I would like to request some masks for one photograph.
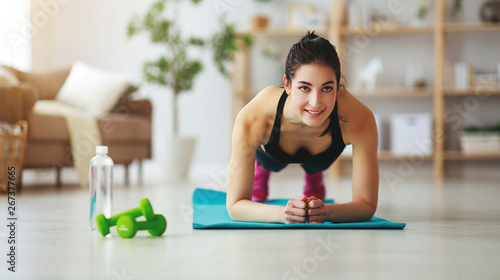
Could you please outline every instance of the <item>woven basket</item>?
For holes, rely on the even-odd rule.
[[[500,152],[500,133],[494,132],[462,132],[460,138],[461,148],[463,153],[470,154],[482,154],[494,152]]]
[[[8,190],[9,182],[11,182],[10,187],[15,187],[20,191],[21,176],[23,167],[25,150],[26,150],[26,142],[28,125],[26,121],[18,121],[15,125],[5,124],[6,123],[0,124],[0,193],[6,193]],[[10,174],[16,173],[13,175],[9,176],[9,169],[15,171]],[[13,166],[16,169],[12,169]]]

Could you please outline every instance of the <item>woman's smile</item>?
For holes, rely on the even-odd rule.
[[[321,114],[325,111],[323,110],[312,110],[304,109],[310,117],[316,118],[320,116],[321,116]]]

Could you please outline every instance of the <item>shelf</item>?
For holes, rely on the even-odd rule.
[[[446,160],[500,160],[500,152],[494,152],[474,154],[465,154],[460,151],[445,151],[445,156],[444,154]],[[421,154],[409,155],[401,155],[393,154],[391,151],[385,150],[383,151],[379,151],[378,155],[378,159],[381,160],[432,160],[434,155],[428,155],[422,156]],[[341,155],[341,158],[348,160],[352,159],[352,155]]]
[[[356,97],[429,97],[434,95],[434,88],[430,87],[424,88],[407,88],[403,87],[399,88],[395,87],[390,87],[386,88],[377,88],[374,90],[369,90],[357,88],[351,88],[347,90]],[[443,93],[447,96],[457,96],[480,95],[500,95],[500,88],[490,89],[481,89],[455,90],[451,88],[445,88]],[[243,90],[235,91],[235,96],[244,96],[253,98],[260,90],[256,89],[250,90]]]
[[[350,93],[357,97],[426,97],[433,96],[434,90],[435,89],[431,87],[423,88],[387,87],[389,88],[377,88],[374,90],[370,90],[355,88],[347,89]],[[243,97],[244,96],[253,98],[260,90],[254,89],[244,90],[235,91],[235,95]]]
[[[352,28],[346,27],[341,30],[341,34],[346,36],[366,34],[367,35],[393,35],[416,34],[423,34],[427,33],[431,34],[434,30],[434,26],[404,26],[393,25],[389,26],[370,26],[362,28]]]
[[[428,96],[432,96],[434,91],[432,87],[421,88],[397,87],[389,87],[387,88],[377,88],[373,90],[359,89],[354,88],[352,89],[348,89],[348,91],[357,97],[399,97],[409,97]]]
[[[380,160],[409,160],[413,159],[418,160],[431,160],[433,159],[433,155],[428,155],[422,156],[421,154],[411,155],[402,155],[394,154],[390,151],[386,150],[379,151],[378,158]],[[352,155],[342,155],[341,158],[347,160],[352,159]]]
[[[445,31],[450,33],[457,32],[467,32],[488,31],[500,31],[500,24],[488,23],[449,23],[445,25]]]
[[[500,160],[500,152],[492,152],[481,154],[465,154],[460,151],[445,151],[445,159],[448,160]]]
[[[374,25],[360,28],[355,28],[343,27],[340,31],[341,35],[347,36],[358,35],[363,35],[363,34],[375,36],[376,35],[391,35],[432,34],[434,31],[434,26],[430,25],[426,26],[402,26],[398,25],[384,26],[378,26]],[[449,23],[445,25],[445,31],[450,33],[461,32],[494,31],[500,31],[500,24],[488,23]],[[307,29],[301,30],[291,30],[284,28],[273,28],[260,31],[253,30],[242,33],[258,36],[281,37],[290,37],[303,36],[308,31]],[[318,35],[324,36],[329,33],[327,28],[322,30],[315,30]]]
[[[351,28],[345,24],[347,0],[330,0],[327,28],[317,33],[333,42],[341,57],[347,54],[348,47],[360,37],[366,37],[377,40],[382,40],[386,47],[399,48],[393,39],[397,39],[403,42],[417,38],[425,39],[433,49],[432,55],[433,83],[426,88],[394,87],[380,87],[373,90],[367,90],[360,87],[347,89],[352,95],[364,101],[371,101],[370,98],[376,97],[384,103],[390,104],[393,99],[412,103],[416,98],[426,98],[419,101],[430,102],[433,112],[433,131],[447,131],[446,108],[448,102],[455,96],[459,98],[474,96],[482,100],[489,96],[494,96],[488,102],[498,103],[495,97],[500,95],[500,87],[492,83],[465,90],[456,90],[448,86],[446,80],[448,73],[446,62],[450,52],[447,41],[448,37],[465,36],[470,40],[475,40],[466,32],[486,36],[499,36],[493,32],[500,32],[500,24],[486,23],[455,23],[446,21],[447,7],[447,0],[439,0],[433,1],[433,17],[432,24],[421,26],[402,25],[388,20],[384,22],[375,22],[369,26],[357,28]],[[454,151],[446,150],[444,141],[438,141],[433,144],[433,154],[424,156],[420,152],[413,155],[397,155],[388,150],[379,152],[378,157],[379,161],[400,161],[425,160],[430,161],[433,165],[436,180],[441,180],[445,178],[445,167],[448,161],[500,160],[500,152],[476,155],[464,154],[460,151]],[[241,61],[243,71],[235,71],[244,83],[235,83],[233,96],[236,104],[240,107],[255,96],[257,92],[249,83],[249,53],[245,52],[244,57]],[[266,36],[280,40],[298,38],[305,34],[306,30],[289,30],[285,27],[279,29],[273,28],[262,31],[249,31],[245,33],[254,36]],[[342,175],[342,162],[352,160],[352,155],[342,155],[340,160],[333,168],[334,177]],[[488,42],[483,40],[479,44],[487,46]],[[464,53],[474,53],[472,49]],[[389,58],[395,60],[400,57]]]
[[[259,31],[253,30],[245,32],[243,33],[255,36],[259,36],[280,37],[301,37],[305,35],[305,34],[308,30],[307,29],[301,30],[291,30],[283,28],[273,28],[271,29],[267,29]],[[325,36],[326,35],[328,30],[315,30],[315,34],[317,34],[321,36]]]
[[[456,96],[477,95],[500,95],[500,88],[488,89],[490,88],[481,88],[475,89],[473,88],[465,90],[456,90],[451,88],[447,88],[444,90],[444,94],[448,96]]]

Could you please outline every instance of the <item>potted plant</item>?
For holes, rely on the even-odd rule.
[[[146,82],[170,88],[173,93],[173,104],[171,109],[173,122],[173,137],[167,145],[170,151],[167,157],[169,161],[167,168],[167,176],[178,179],[187,176],[195,145],[195,139],[191,138],[180,137],[179,133],[178,106],[178,95],[192,89],[196,78],[204,68],[200,58],[193,57],[188,54],[188,50],[194,48],[211,48],[217,68],[223,75],[228,76],[227,62],[231,61],[233,52],[252,44],[252,40],[249,36],[236,33],[234,26],[225,22],[225,17],[221,17],[222,30],[214,34],[208,39],[193,37],[185,38],[175,18],[166,15],[167,5],[176,5],[179,0],[157,0],[143,16],[134,15],[127,27],[127,34],[129,38],[141,32],[149,34],[151,43],[164,47],[164,52],[155,60],[144,62],[142,68],[142,73]],[[202,0],[189,0],[197,5]]]
[[[459,22],[463,20],[463,9],[462,0],[452,0],[452,4],[450,6],[450,18],[451,22]]]
[[[460,142],[463,153],[483,153],[500,152],[500,122],[496,124],[488,126],[480,126],[472,125],[464,127],[460,136]]]
[[[431,12],[432,6],[430,0],[420,0],[416,3],[414,3],[414,5],[412,13],[412,18],[411,25],[417,26],[421,26],[428,25],[430,17],[429,16]]]
[[[255,0],[253,1],[257,2],[256,8],[256,12],[251,18],[251,25],[253,30],[256,31],[263,31],[267,29],[269,24],[269,17],[267,14],[267,3],[271,1],[269,0]]]

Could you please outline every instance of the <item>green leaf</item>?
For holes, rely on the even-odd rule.
[[[190,44],[194,46],[204,46],[205,42],[203,39],[199,38],[198,38],[193,37],[189,39],[189,44]]]
[[[213,35],[211,40],[212,44],[214,60],[216,66],[220,73],[227,77],[228,76],[227,63],[232,60],[232,54],[239,49],[245,47],[251,46],[253,43],[252,37],[249,35],[244,35],[238,34],[235,30],[234,24],[228,24],[223,17],[221,21],[222,29],[223,30],[221,33],[217,33]]]
[[[170,60],[163,56],[158,59],[159,60],[144,63],[143,68],[143,74],[147,82],[148,82],[165,86],[169,86],[171,83],[169,80],[169,74],[172,64]]]
[[[127,37],[129,38],[136,34],[136,33],[140,31],[140,20],[138,16],[136,15],[134,15],[129,23],[128,22],[127,29]]]
[[[208,39],[196,37],[192,37],[185,39],[181,36],[182,31],[175,21],[167,16],[164,12],[167,8],[168,3],[178,4],[179,0],[173,0],[169,2],[166,0],[160,0],[153,3],[143,16],[134,15],[131,19],[127,26],[127,35],[129,38],[141,32],[148,33],[151,43],[160,45],[164,47],[164,52],[157,60],[147,61],[142,65],[142,72],[145,80],[150,83],[171,87],[175,94],[191,89],[193,86],[195,77],[202,71],[203,67],[202,63],[198,60],[188,56],[188,49],[193,48],[204,48],[209,47],[213,50],[213,54],[216,65],[220,72],[226,76],[228,75],[227,68],[227,64],[231,61],[233,53],[244,46],[249,46],[253,44],[253,40],[251,36],[237,33],[233,24],[222,21],[221,30]],[[192,0],[193,4],[198,4],[202,0]]]
[[[152,9],[151,7],[151,11],[159,12],[160,13],[164,10],[166,2],[166,0],[160,0],[154,3],[153,4]]]
[[[151,41],[154,43],[168,42],[168,41],[170,34],[170,27],[171,27],[173,23],[169,20],[161,19],[158,20],[157,19],[155,25],[151,27]]]
[[[177,92],[186,91],[192,89],[195,76],[200,73],[203,67],[200,61],[195,60],[191,61],[185,60],[180,66],[177,70],[177,74],[175,78],[176,90],[173,91]]]

